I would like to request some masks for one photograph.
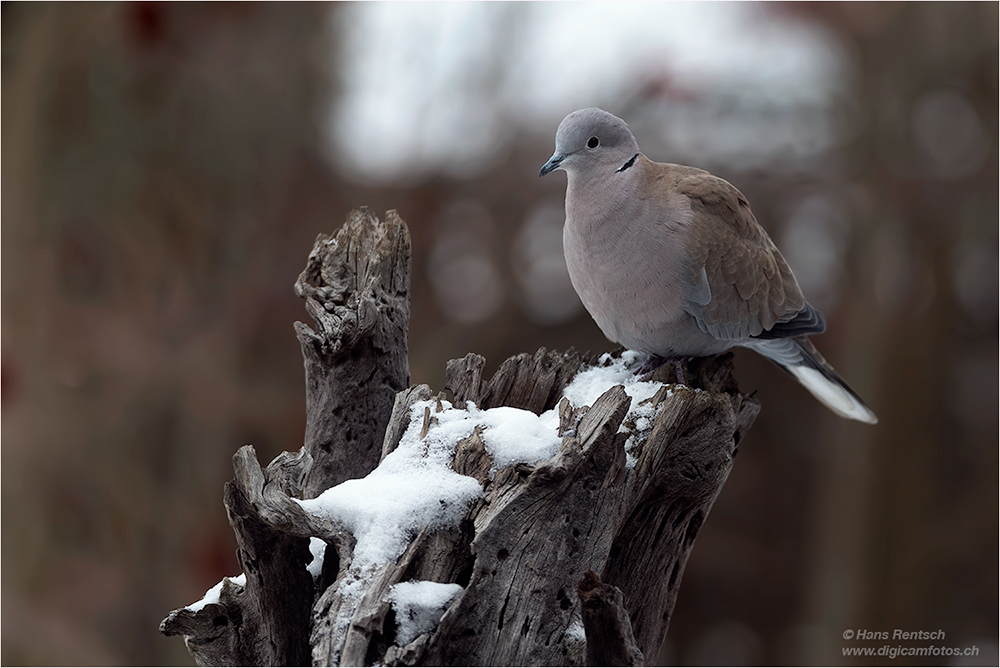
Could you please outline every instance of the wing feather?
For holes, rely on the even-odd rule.
[[[753,337],[779,338],[823,331],[822,315],[807,304],[787,263],[764,229],[759,225],[743,195],[727,181],[702,171],[693,169],[677,180],[677,190],[688,197],[691,204],[692,218],[686,245],[689,262],[687,299],[684,309],[693,316],[702,330],[720,339],[739,340]],[[705,295],[703,283],[706,279],[711,298],[706,304],[697,298]]]

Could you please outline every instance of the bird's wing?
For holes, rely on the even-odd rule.
[[[764,229],[759,225],[742,193],[726,181],[700,170],[693,169],[677,178],[675,189],[689,199],[692,216],[686,240],[686,255],[689,263],[684,307],[696,320],[701,329],[719,339],[738,341],[750,338],[781,338],[821,332],[826,328],[822,315],[807,303],[788,265]]]

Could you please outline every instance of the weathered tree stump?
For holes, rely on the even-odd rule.
[[[307,365],[307,440],[300,453],[283,453],[262,471],[251,446],[243,446],[234,458],[235,480],[226,484],[225,505],[237,538],[246,584],[224,579],[216,600],[173,611],[160,626],[167,635],[181,634],[200,665],[513,665],[641,665],[644,657],[655,656],[665,636],[686,562],[696,537],[728,475],[739,440],[757,414],[758,404],[740,394],[732,377],[731,355],[691,360],[684,369],[688,387],[669,383],[675,371],[669,364],[652,377],[664,385],[650,399],[653,417],[642,424],[630,415],[631,400],[621,385],[608,388],[592,405],[574,407],[561,394],[583,366],[599,363],[594,356],[540,351],[507,359],[489,381],[483,380],[484,358],[473,354],[448,363],[446,387],[459,407],[471,401],[480,409],[508,406],[538,413],[558,407],[560,444],[556,455],[533,464],[495,465],[478,428],[454,444],[450,468],[479,482],[482,491],[456,523],[414,531],[398,559],[360,565],[355,562],[356,537],[342,520],[307,511],[296,499],[311,499],[344,480],[364,477],[396,449],[422,407],[421,439],[449,405],[426,386],[405,388],[410,244],[405,224],[391,211],[383,224],[365,209],[353,212],[335,240],[321,235],[296,286],[318,328],[295,324]],[[409,582],[444,583],[439,608],[416,611],[393,604],[394,585]],[[321,567],[308,570],[310,537],[327,545]],[[408,637],[400,637],[404,613],[419,621]]]

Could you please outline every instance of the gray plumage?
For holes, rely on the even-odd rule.
[[[815,349],[807,335],[825,331],[824,317],[806,301],[784,258],[755,218],[744,196],[732,184],[701,169],[653,162],[643,155],[624,120],[592,107],[569,114],[557,129],[555,155],[540,169],[540,177],[560,168],[568,174],[564,250],[571,280],[582,301],[607,338],[630,349],[666,357],[689,357],[716,354],[735,346],[746,346],[768,357],[791,374],[830,409],[844,417],[875,424],[877,417]]]

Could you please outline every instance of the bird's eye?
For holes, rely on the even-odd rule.
[[[588,148],[593,149],[599,146],[600,141],[598,137],[594,136],[588,140],[587,145]]]

